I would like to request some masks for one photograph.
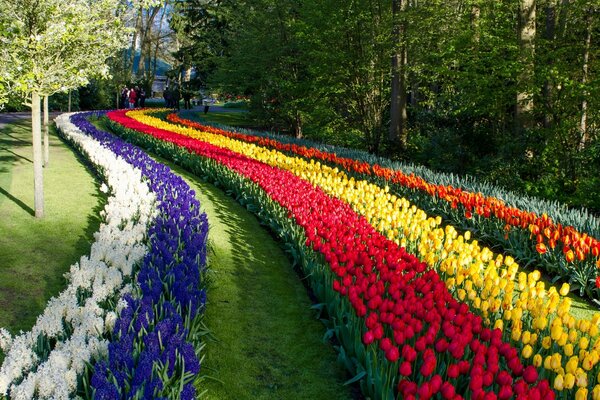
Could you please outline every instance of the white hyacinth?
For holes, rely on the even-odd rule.
[[[104,209],[100,214],[104,221],[94,236],[95,241],[91,247],[89,256],[82,256],[79,262],[71,266],[66,276],[69,281],[67,288],[58,296],[51,299],[31,331],[13,337],[4,329],[0,329],[0,347],[7,354],[0,368],[0,397],[8,395],[14,399],[48,398],[69,399],[76,389],[77,375],[84,372],[85,364],[93,358],[107,356],[108,342],[101,336],[113,329],[119,312],[123,309],[124,303],[120,298],[115,310],[105,310],[99,305],[115,295],[121,296],[132,291],[131,284],[125,285],[124,277],[132,275],[134,265],[140,262],[147,251],[144,242],[149,225],[158,214],[156,198],[142,178],[141,170],[136,169],[92,138],[84,134],[68,120],[70,115],[64,114],[56,119],[57,127],[99,168],[107,182],[101,185],[100,190],[110,194]],[[57,343],[46,360],[40,360],[34,351],[39,335],[56,339]],[[83,304],[79,304],[77,294],[81,289],[90,295]],[[64,323],[71,324],[71,337],[65,338]]]

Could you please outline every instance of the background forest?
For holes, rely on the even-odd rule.
[[[600,211],[599,71],[600,7],[596,0],[511,0],[486,1],[394,0],[301,0],[194,0],[177,2],[171,25],[183,40],[178,58],[186,67],[195,67],[200,86],[249,98],[250,115],[255,126],[363,149],[390,157],[420,163],[437,170],[478,176],[518,191]]]

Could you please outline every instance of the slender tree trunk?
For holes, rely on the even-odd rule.
[[[130,59],[130,77],[133,77],[134,73],[134,61],[136,52],[136,48],[138,36],[142,30],[141,21],[143,14],[143,9],[144,8],[140,7],[136,19],[135,28],[134,33],[132,39]]]
[[[567,15],[569,10],[570,4],[570,0],[561,0],[560,4],[560,8],[557,26],[558,26],[557,31],[557,37],[564,37],[566,33],[567,29]]]
[[[68,95],[68,112],[71,112],[72,100],[72,94],[71,90],[69,90]]]
[[[582,77],[583,97],[581,109],[580,131],[581,137],[579,145],[579,150],[583,150],[590,139],[587,125],[588,109],[588,104],[587,99],[588,93],[586,89],[588,78],[590,49],[591,45],[592,23],[592,11],[588,10],[586,14],[586,31],[584,49],[582,71]]]
[[[151,46],[150,39],[153,24],[156,17],[161,8],[162,7],[154,7],[148,12],[144,26],[143,15],[142,16],[140,43],[140,57],[138,61],[138,67],[137,76],[142,77],[146,74],[146,58],[150,57]]]
[[[407,143],[406,121],[407,119],[406,100],[406,47],[404,43],[404,37],[405,27],[403,22],[399,21],[401,12],[405,10],[406,4],[406,0],[393,0],[392,4],[393,20],[392,37],[394,41],[394,49],[391,59],[391,71],[392,75],[391,84],[390,127],[388,137],[389,141],[398,143],[403,151],[406,147]]]
[[[299,113],[296,113],[294,125],[294,133],[296,138],[301,138],[303,137],[302,126],[302,122],[301,117]]]
[[[520,13],[518,35],[520,50],[521,73],[519,74],[517,87],[516,116],[517,129],[519,130],[524,127],[529,126],[531,122],[531,115],[534,106],[533,101],[533,95],[531,91],[534,74],[534,43],[536,32],[536,5],[535,0],[520,0]]]
[[[43,101],[43,116],[44,136],[43,140],[44,150],[44,167],[47,167],[49,163],[49,118],[48,111],[49,113],[48,106],[48,96],[44,96]]]
[[[471,23],[473,31],[473,40],[476,47],[478,47],[480,40],[480,19],[481,9],[479,3],[473,3],[471,11]]]
[[[555,0],[551,0],[546,7],[546,20],[545,37],[548,43],[548,50],[551,54],[554,49],[555,32],[556,24],[556,5]],[[551,127],[552,122],[551,118],[552,98],[551,100],[553,87],[550,81],[547,77],[542,90],[542,94],[544,103],[543,118],[543,126],[547,129]],[[547,60],[549,65],[553,65],[553,60],[551,57]]]
[[[42,145],[41,122],[41,110],[40,97],[38,93],[33,93],[31,105],[32,125],[33,162],[34,170],[34,200],[35,218],[44,218],[44,204],[43,181],[43,156]]]

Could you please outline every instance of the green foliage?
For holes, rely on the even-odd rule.
[[[242,100],[238,101],[229,101],[225,103],[224,103],[223,107],[226,108],[237,108],[235,109],[243,108],[247,108],[247,103],[245,100]]]
[[[84,110],[102,110],[115,108],[115,95],[108,82],[104,80],[92,80],[88,85],[81,87],[78,91],[79,109]]]
[[[396,159],[413,160],[442,171],[474,175],[502,184],[511,189],[600,211],[597,198],[589,198],[600,173],[594,151],[600,129],[600,26],[597,9],[587,0],[560,2],[549,0],[537,1],[533,57],[523,53],[518,33],[520,2],[507,0],[493,1],[469,0],[465,2],[430,0],[411,2],[399,14],[399,24],[405,29],[398,44],[394,41],[391,3],[372,0],[328,1],[307,0],[302,2],[258,0],[208,2],[193,0],[180,9],[178,24],[192,39],[189,61],[201,70],[202,79],[216,90],[249,96],[250,116],[257,125],[273,130],[304,135],[318,140],[355,147]],[[406,96],[408,103],[409,150],[403,151],[384,141],[390,122],[391,53],[399,47],[406,50]],[[533,98],[533,109],[517,118],[517,92]],[[584,103],[586,108],[586,125],[582,125]]]

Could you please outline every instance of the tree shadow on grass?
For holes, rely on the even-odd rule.
[[[11,194],[4,189],[4,188],[0,187],[0,193],[15,203],[15,204],[28,213],[32,216],[36,215],[35,214],[33,209],[22,201]]]
[[[30,163],[34,162],[30,159],[24,156],[22,156],[5,147],[0,147],[0,151],[5,151],[13,155],[11,156],[0,157],[0,162],[5,163],[3,162],[16,161],[17,159],[21,159],[26,161]]]

